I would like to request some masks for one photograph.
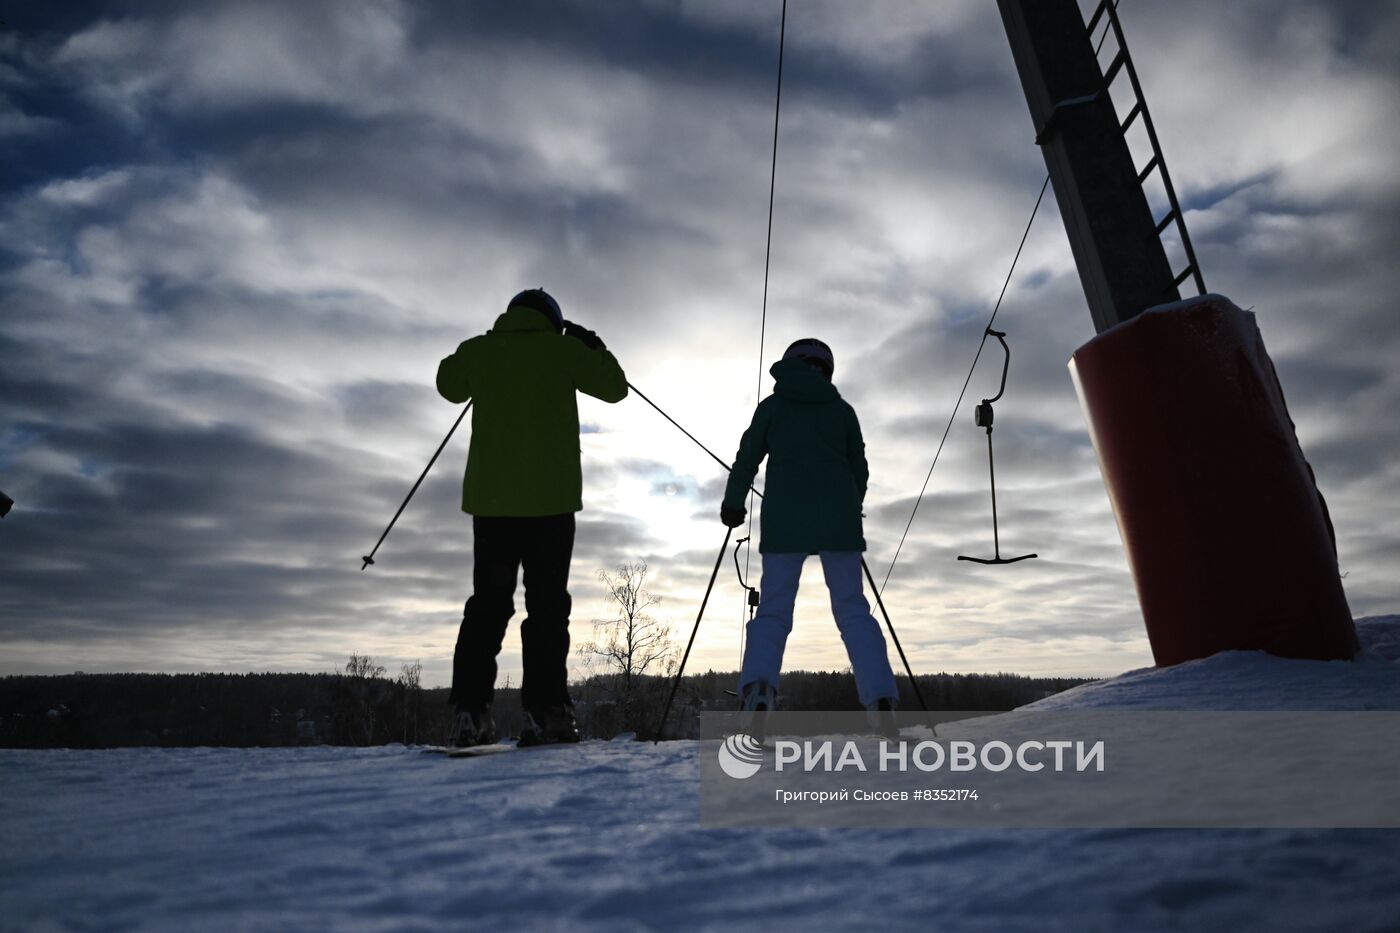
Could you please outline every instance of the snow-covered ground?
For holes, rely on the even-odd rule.
[[[397,747],[373,748],[0,751],[0,929],[481,929],[600,928],[1051,930],[1400,930],[1400,832],[1244,830],[711,830],[699,828],[696,743],[643,744],[619,741],[462,761]],[[1400,616],[1360,622],[1366,653],[1356,664],[1293,661],[1235,652],[1168,669],[1136,671],[1042,701],[1039,708],[1310,709],[1400,709]]]

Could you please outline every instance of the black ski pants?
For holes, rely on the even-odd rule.
[[[497,673],[497,660],[509,621],[515,611],[514,597],[518,572],[523,568],[526,617],[521,624],[523,662],[522,705],[527,710],[539,710],[551,705],[570,703],[567,688],[568,624],[572,601],[567,589],[575,531],[574,513],[539,517],[473,517],[474,546],[473,593],[466,603],[455,651],[451,702],[461,709],[479,708],[491,702]]]

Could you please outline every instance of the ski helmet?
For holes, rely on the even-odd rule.
[[[508,307],[527,307],[537,311],[546,317],[557,331],[562,332],[564,319],[560,306],[554,298],[541,288],[522,291],[509,301]]]
[[[834,373],[834,356],[829,346],[822,341],[815,338],[804,338],[796,341],[788,347],[783,356],[783,360],[792,359],[799,359],[821,371],[829,381]]]

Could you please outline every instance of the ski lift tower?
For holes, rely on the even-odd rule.
[[[1231,649],[1262,650],[1289,657],[1350,660],[1357,649],[1354,628],[1341,584],[1331,519],[1302,450],[1253,315],[1207,290],[1113,1],[1101,0],[1086,25],[1077,0],[998,0],[1000,12],[1098,336],[1075,351],[1069,364],[1129,560],[1155,659],[1162,666]],[[1128,133],[1143,133],[1150,155],[1137,166],[1128,143]],[[1185,264],[1174,272],[1161,237],[1171,230]],[[1159,184],[1166,204],[1162,217],[1154,216],[1144,184]],[[1101,27],[1110,38],[1108,66],[1101,66],[1093,36]],[[1198,295],[1183,301],[1179,289],[1189,279]]]

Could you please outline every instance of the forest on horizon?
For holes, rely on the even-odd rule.
[[[354,655],[346,667],[332,673],[174,674],[120,673],[116,674],[12,675],[0,679],[0,748],[75,748],[229,746],[250,747],[317,745],[442,744],[453,719],[446,688],[422,688],[417,666],[405,666],[397,677],[389,677],[369,659]],[[670,677],[649,675],[634,677],[627,690],[615,674],[594,674],[570,686],[585,737],[609,738],[626,731],[650,738],[670,687]],[[1009,674],[920,674],[919,687],[930,709],[1005,711],[1086,682],[1089,678],[1040,678]],[[700,711],[734,709],[737,673],[709,671],[684,676],[668,725],[666,737],[693,736]],[[783,675],[780,708],[790,710],[859,710],[850,672],[791,671]],[[493,711],[504,734],[515,734],[522,718],[518,688],[498,687]],[[906,676],[898,678],[904,710],[919,708]]]

